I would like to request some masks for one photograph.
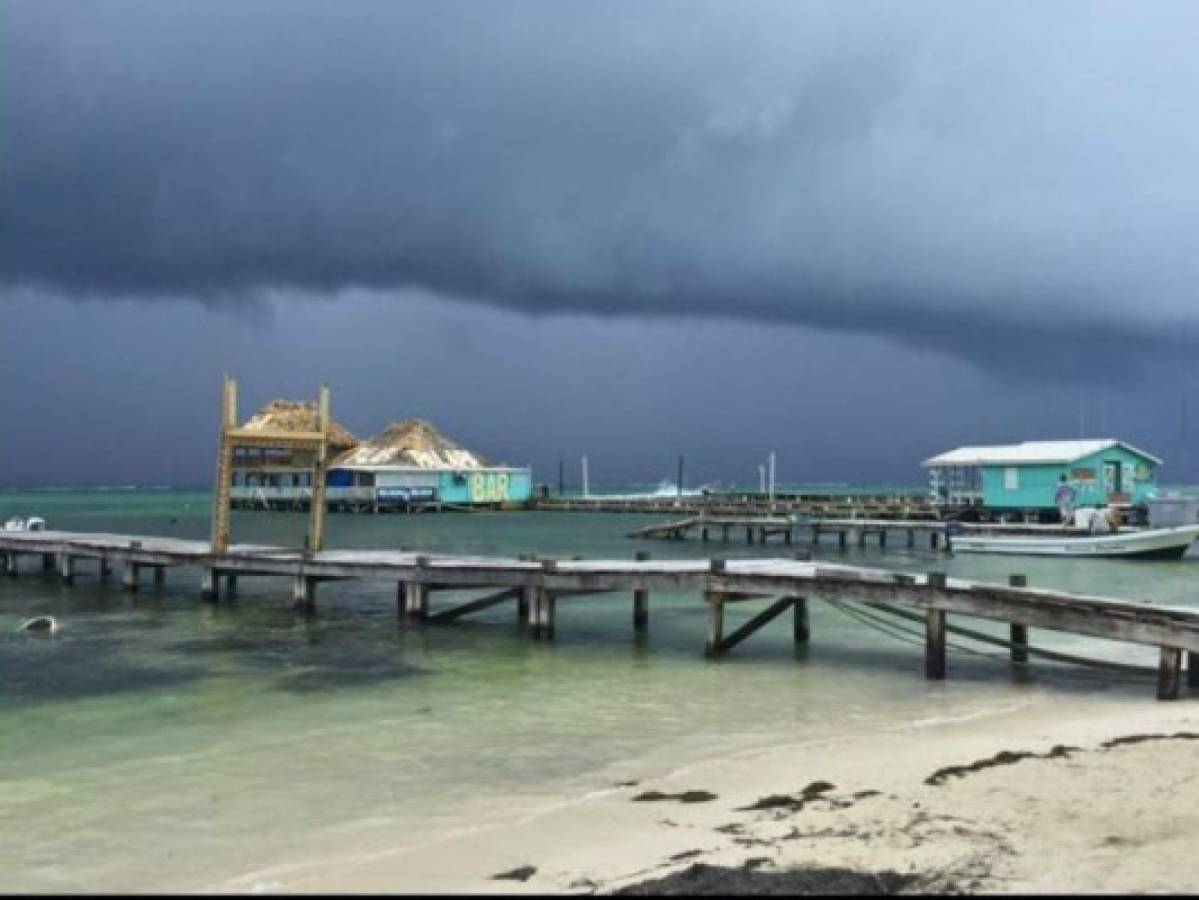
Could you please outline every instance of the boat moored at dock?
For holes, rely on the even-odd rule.
[[[1177,559],[1182,557],[1190,545],[1199,538],[1199,524],[1173,527],[1148,529],[1124,529],[1108,534],[1092,534],[1079,529],[1020,527],[1008,530],[994,526],[959,527],[960,532],[952,535],[952,547],[955,552],[1040,556],[1148,559]]]

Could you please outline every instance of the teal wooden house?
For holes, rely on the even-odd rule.
[[[981,507],[988,510],[1035,513],[1057,509],[1056,494],[1063,480],[1074,490],[1074,507],[1129,506],[1143,503],[1156,493],[1155,477],[1162,460],[1123,441],[1112,439],[1065,441],[1035,441],[1009,445],[962,447],[925,460],[922,465],[929,473],[934,502],[940,505]]]

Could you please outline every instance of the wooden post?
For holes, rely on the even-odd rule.
[[[4,552],[0,558],[0,566],[5,574],[11,577],[17,577],[18,572],[17,553],[13,552]]]
[[[1016,663],[1028,663],[1028,633],[1027,626],[1023,624],[1010,623],[1011,662]],[[1022,574],[1011,574],[1008,581],[1009,586],[1020,588],[1027,586],[1027,577]]]
[[[166,565],[158,565],[154,567],[154,582],[157,587],[162,587],[165,583]]]
[[[138,588],[138,564],[131,559],[127,558],[123,563],[122,580],[122,587],[125,592],[136,592]]]
[[[930,549],[936,550],[938,547],[939,537],[939,533],[933,529],[930,533]]]
[[[214,602],[219,601],[219,576],[216,570],[212,567],[206,567],[203,572],[201,586],[201,595],[203,599]]]
[[[406,582],[397,581],[397,590],[396,605],[398,618],[403,618],[407,611],[406,606],[407,597],[406,590]]]
[[[912,528],[907,528],[907,545],[909,549],[913,549],[915,546],[915,539],[916,529]]]
[[[230,501],[233,471],[233,446],[229,433],[237,429],[237,385],[233,378],[226,374],[223,387],[221,423],[219,435],[212,521],[211,551],[215,554],[227,553],[230,537]]]
[[[810,625],[807,599],[803,597],[793,598],[794,610],[793,637],[796,643],[808,643],[810,639]]]
[[[845,550],[847,545],[847,532],[845,528],[838,531],[838,537],[839,549]]]
[[[238,577],[236,573],[230,573],[225,576],[226,597],[231,600],[235,598],[237,593]]]
[[[59,566],[61,579],[64,583],[69,584],[73,583],[74,573],[74,559],[71,554],[63,552],[59,556]]]
[[[311,613],[315,611],[316,588],[316,579],[306,575],[301,572],[295,576],[293,591],[293,603],[297,609],[306,613]]]
[[[553,639],[556,613],[556,599],[551,589],[544,585],[540,585],[537,590],[532,611],[534,637],[541,639]],[[541,564],[543,572],[548,573],[556,572],[558,567],[558,561],[553,559],[545,559]]]
[[[704,591],[704,598],[708,607],[708,624],[704,650],[705,656],[714,657],[719,653],[723,640],[723,606],[724,594],[717,591]]]
[[[926,678],[933,680],[944,680],[946,671],[946,615],[944,610],[935,608],[931,605],[935,599],[929,597],[930,606],[926,609],[926,657],[925,664]],[[927,577],[930,591],[942,589],[946,586],[946,576],[941,573],[929,573]]]
[[[633,597],[633,626],[635,631],[642,632],[648,628],[649,607],[649,591],[645,589],[635,589]],[[635,560],[644,562],[650,560],[650,554],[645,551],[636,551]],[[704,531],[706,541],[706,527]]]
[[[1194,650],[1187,653],[1187,683],[1190,688],[1199,687],[1199,661]]]
[[[753,530],[752,526],[745,526],[746,536],[746,542],[749,546],[753,544]]]
[[[327,383],[322,383],[319,393],[317,430],[322,437],[315,453],[310,508],[310,518],[308,538],[308,547],[311,552],[320,552],[323,548],[326,507],[326,477],[330,414],[330,390]]]
[[[42,571],[45,573],[53,573],[55,566],[55,561],[54,554],[50,553],[44,553],[40,556],[42,557]]]
[[[878,545],[880,549],[885,549],[887,541],[887,533],[885,527],[884,529],[880,529],[878,537]]]
[[[1162,646],[1160,653],[1159,674],[1158,678],[1157,699],[1162,700],[1177,700],[1180,693],[1180,683],[1182,650],[1177,648]]]

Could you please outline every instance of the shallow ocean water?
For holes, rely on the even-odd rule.
[[[507,604],[449,626],[410,625],[396,619],[395,584],[346,582],[321,585],[315,619],[295,614],[285,579],[241,579],[237,601],[214,606],[200,601],[198,570],[170,571],[165,586],[128,595],[83,564],[72,588],[37,571],[30,559],[19,579],[0,579],[0,852],[6,890],[87,890],[212,887],[334,843],[381,848],[525,815],[548,803],[610,787],[616,780],[652,778],[705,755],[854,734],[879,733],[902,724],[982,714],[1048,695],[1151,699],[1152,681],[1046,663],[1014,676],[999,648],[950,649],[948,681],[926,684],[920,643],[885,635],[821,603],[812,604],[812,642],[796,649],[786,622],[775,622],[718,662],[703,659],[704,609],[695,596],[654,594],[648,635],[633,635],[630,597],[613,595],[562,601],[555,642],[532,642]],[[479,513],[405,516],[329,516],[330,547],[403,547],[502,555],[523,553],[626,557],[643,548],[658,556],[781,556],[787,547],[629,541],[623,535],[655,517],[617,514]],[[1195,604],[1199,559],[1153,563],[954,557],[904,549],[839,551],[830,545],[820,555],[832,560],[995,580],[1023,571],[1032,584],[1186,605]],[[0,492],[0,517],[38,514],[53,528],[206,537],[210,500],[204,494],[169,491]],[[306,524],[300,514],[238,513],[234,539],[297,544]],[[1153,650],[1034,632],[1033,643],[1153,665]],[[53,614],[63,626],[52,638],[18,634],[21,620]],[[727,614],[732,627],[758,606]]]

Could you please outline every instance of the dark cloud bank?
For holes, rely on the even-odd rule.
[[[418,287],[531,312],[727,316],[884,334],[957,353],[993,369],[1091,376],[1105,371],[1078,361],[1091,353],[1190,349],[1199,331],[1195,302],[1199,75],[1199,5],[1188,3],[908,3],[496,2],[6,2],[0,8],[0,279],[75,296],[198,297],[212,303],[242,303],[260,287],[334,294],[342,286]]]

